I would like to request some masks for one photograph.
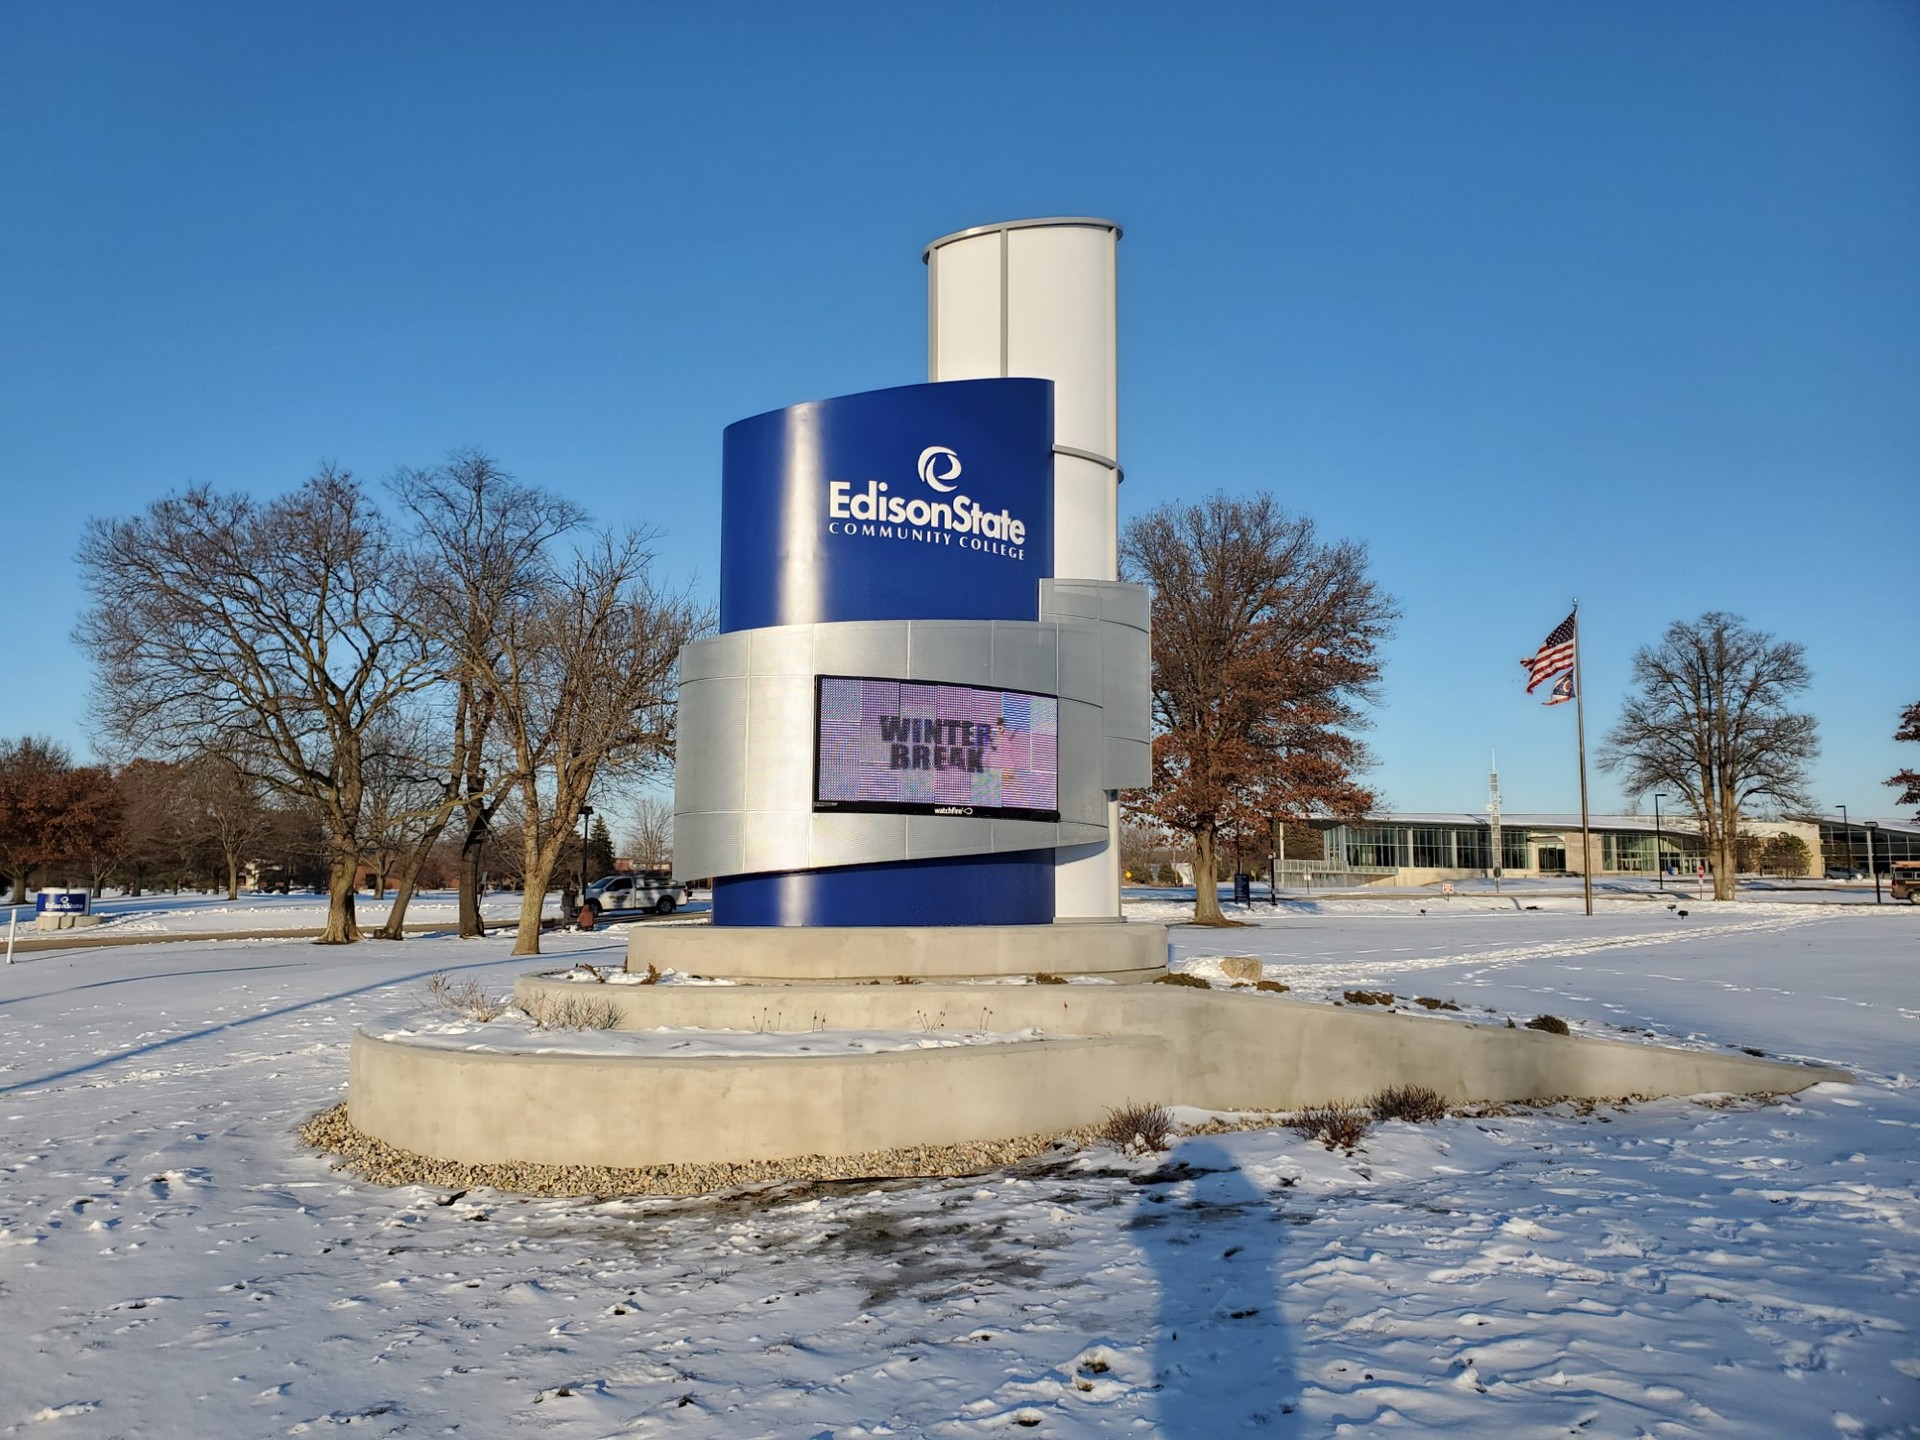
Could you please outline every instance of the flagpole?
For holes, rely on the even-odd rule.
[[[1584,691],[1580,667],[1580,647],[1578,616],[1578,598],[1573,603],[1574,646],[1573,671],[1579,770],[1583,864],[1583,887],[1586,915],[1591,918],[1593,911],[1591,873],[1593,855],[1590,834],[1587,776],[1584,737]]]

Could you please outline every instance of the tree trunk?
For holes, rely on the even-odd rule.
[[[557,830],[541,842],[533,828],[529,826],[524,850],[525,866],[523,900],[513,956],[539,954],[540,916],[544,906],[544,900],[561,852],[570,836],[567,830]],[[562,922],[567,919],[563,903]]]
[[[540,954],[539,940],[541,917],[544,906],[545,887],[543,883],[538,887],[530,880],[525,884],[514,947],[511,954],[515,956]]]
[[[239,861],[237,851],[228,850],[225,855],[227,870],[227,897],[229,901],[237,900],[239,895],[238,879],[239,873]]]
[[[330,863],[329,880],[329,905],[326,926],[317,944],[344,944],[356,942],[362,938],[355,916],[355,899],[354,880],[359,858],[353,853],[336,851]]]
[[[443,825],[434,825],[427,830],[403,859],[402,866],[394,887],[394,898],[387,919],[375,933],[378,938],[393,940],[403,939],[405,912],[415,889],[418,877],[433,847],[439,840]]]
[[[1194,879],[1196,891],[1194,921],[1201,924],[1223,924],[1225,918],[1219,907],[1214,848],[1215,836],[1213,827],[1206,827],[1194,834],[1195,846]]]
[[[13,875],[12,880],[11,904],[16,906],[24,904],[26,900],[27,872],[23,870]]]
[[[459,934],[462,938],[484,938],[486,932],[481,912],[481,846],[477,843],[462,848],[458,878]]]

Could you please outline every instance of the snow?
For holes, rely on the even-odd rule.
[[[560,1437],[1275,1435],[1912,1436],[1920,1433],[1920,984],[1920,911],[1753,896],[1722,906],[1611,898],[1591,920],[1558,899],[1532,910],[1368,897],[1282,910],[1245,929],[1176,931],[1180,966],[1246,953],[1310,999],[1361,986],[1456,1000],[1466,1018],[1555,1012],[1582,1029],[1836,1063],[1861,1077],[1772,1103],[1682,1099],[1381,1126],[1350,1156],[1278,1129],[1186,1138],[1170,1155],[1131,1160],[1093,1149],[971,1179],[784,1187],[692,1201],[565,1201],[369,1186],[297,1147],[292,1129],[343,1095],[351,1029],[406,1008],[429,973],[450,969],[502,994],[523,969],[621,961],[625,931],[552,937],[542,963],[508,957],[509,939],[424,938],[329,949],[292,941],[202,942],[34,953],[0,975],[0,1434],[38,1437],[531,1434]],[[206,909],[186,906],[162,928],[202,929]],[[318,910],[280,902],[273,913],[310,924]]]
[[[560,1053],[577,1055],[682,1058],[694,1056],[818,1056],[1017,1043],[1051,1038],[1041,1031],[934,1030],[931,1021],[924,1030],[853,1029],[792,1031],[754,1031],[661,1026],[642,1030],[580,1029],[539,1030],[528,1016],[514,1011],[485,1022],[413,1011],[361,1027],[376,1038],[400,1040],[427,1047],[489,1053]]]

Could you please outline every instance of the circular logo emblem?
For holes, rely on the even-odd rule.
[[[938,492],[949,493],[956,488],[953,483],[961,473],[962,465],[955,451],[945,446],[929,446],[921,452],[918,462],[919,479]]]

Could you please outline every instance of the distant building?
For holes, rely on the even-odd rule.
[[[1503,876],[1578,876],[1582,870],[1580,817],[1576,814],[1513,813],[1502,816],[1499,857],[1494,857],[1491,821],[1481,813],[1377,813],[1357,822],[1313,822],[1323,846],[1320,859],[1288,858],[1282,882],[1414,885],[1492,876],[1496,863]],[[1874,869],[1886,875],[1894,859],[1920,859],[1920,822],[1844,820],[1838,814],[1743,822],[1742,831],[1762,843],[1784,833],[1804,842],[1809,858],[1807,873],[1818,877],[1833,865],[1867,870],[1868,835],[1872,837]],[[1668,875],[1692,876],[1707,862],[1695,822],[1684,813],[1659,817],[1610,815],[1590,817],[1595,875],[1654,876],[1663,862]]]

